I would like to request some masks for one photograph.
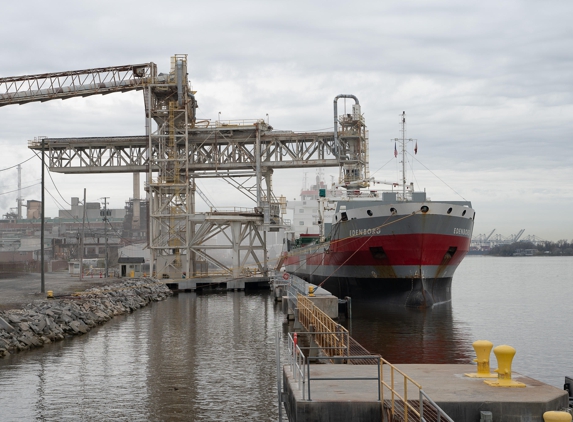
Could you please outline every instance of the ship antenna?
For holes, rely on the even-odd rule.
[[[406,133],[406,118],[405,111],[403,111],[402,115],[402,119],[401,123],[402,129],[401,128],[402,134],[402,181],[403,199],[405,199],[406,180],[405,153],[405,145],[406,141],[405,137]]]

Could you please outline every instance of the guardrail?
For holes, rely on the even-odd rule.
[[[308,396],[308,400],[311,401],[311,380],[317,381],[328,380],[349,380],[356,381],[377,380],[378,390],[378,395],[377,400],[381,402],[381,379],[380,370],[377,377],[362,377],[358,376],[354,377],[314,377],[314,378],[310,376],[310,366],[309,359],[307,359],[307,376]],[[344,360],[346,361],[353,360],[364,360],[377,359],[380,368],[380,361],[381,357],[377,355],[369,355],[365,356],[347,356],[343,357],[339,356],[325,357],[316,357],[312,359]]]
[[[384,359],[380,357],[379,372],[381,396],[381,402],[384,410],[386,408],[392,418],[398,417],[405,422],[411,421],[427,421],[428,419],[424,417],[424,403],[426,402],[436,414],[434,421],[441,422],[443,420],[450,422],[454,422],[423,390],[421,385],[416,382],[402,371]],[[415,407],[414,400],[409,399],[409,385],[411,390],[417,390],[413,395],[418,398],[418,408]],[[385,379],[384,372],[384,366],[388,366],[390,370],[390,379],[388,383]],[[396,376],[401,377],[399,381],[401,385],[401,395],[399,392],[396,381]],[[385,389],[389,390],[390,394],[387,405],[385,397]]]
[[[288,354],[289,356],[288,361],[292,371],[294,381],[298,383],[298,389],[302,391],[303,400],[305,400],[305,393],[306,389],[305,386],[306,382],[305,371],[305,367],[307,360],[304,354],[293,336],[291,332],[288,335],[289,338],[287,348],[288,346]]]
[[[300,322],[305,328],[313,333],[314,340],[327,356],[333,357],[336,356],[349,356],[349,345],[350,343],[348,330],[333,320],[313,303],[309,298],[299,293],[297,297],[298,317]]]

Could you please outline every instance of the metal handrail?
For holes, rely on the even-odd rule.
[[[294,381],[298,383],[298,389],[302,391],[302,399],[305,400],[305,386],[306,382],[305,371],[304,369],[306,364],[307,359],[298,344],[293,343],[295,342],[291,333],[288,334],[289,339],[288,343],[289,361],[292,371]]]
[[[378,390],[378,401],[381,401],[381,373],[382,372],[378,371],[378,377],[362,377],[358,376],[354,377],[318,377],[312,378],[310,375],[310,359],[307,359],[307,379],[308,397],[308,401],[311,401],[311,380],[319,381],[324,380],[377,380]],[[339,359],[350,360],[362,360],[377,359],[380,368],[380,361],[381,357],[377,355],[368,355],[366,356],[345,356],[347,357],[336,356],[316,357],[312,359],[322,359],[335,360]]]
[[[311,325],[314,329],[314,340],[324,351],[327,356],[348,356],[350,340],[348,330],[333,320],[313,303],[308,297],[298,294],[297,299],[298,314],[299,322],[309,331]]]
[[[424,399],[428,402],[436,409],[438,416],[437,422],[440,422],[443,417],[445,421],[454,422],[423,390],[421,385],[415,381],[391,363],[380,357],[379,371],[379,375],[381,386],[381,403],[384,404],[384,388],[387,388],[391,393],[391,403],[390,410],[392,415],[398,414],[399,410],[403,411],[403,418],[405,422],[409,421],[409,411],[423,422],[427,420],[424,417]],[[408,385],[411,384],[418,389],[419,408],[417,410],[408,400]],[[403,390],[402,395],[397,392],[395,384],[395,372],[403,377]],[[384,378],[384,366],[390,366],[390,384],[387,383]]]

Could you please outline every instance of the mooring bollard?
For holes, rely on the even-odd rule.
[[[49,290],[48,292],[47,290],[47,299],[54,299],[53,295],[53,291]]]
[[[567,412],[557,411],[548,411],[543,414],[543,418],[545,422],[571,422],[572,420],[572,415]]]
[[[472,361],[477,362],[477,373],[472,373],[464,374],[464,376],[478,378],[496,378],[499,376],[494,373],[490,373],[490,356],[493,345],[490,341],[484,340],[478,340],[473,343],[473,347],[476,353],[477,358]]]
[[[484,382],[491,386],[500,387],[525,387],[525,384],[511,380],[512,375],[511,366],[513,358],[515,355],[516,351],[513,347],[506,345],[501,345],[494,348],[494,353],[497,359],[498,365],[498,369],[494,370],[499,375],[496,381],[485,380]]]
[[[315,296],[314,293],[314,286],[310,286],[308,287],[309,291],[308,295],[309,297],[313,297]]]

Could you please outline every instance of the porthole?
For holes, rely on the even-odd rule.
[[[452,210],[451,206],[447,211],[447,214],[451,214]]]
[[[466,212],[466,211],[465,209],[462,213],[462,216],[465,216]]]
[[[367,212],[368,216],[372,216],[373,214],[371,210],[367,210]]]
[[[428,206],[424,206],[426,205],[422,206],[420,210],[421,210],[422,213],[427,213],[429,210]]]
[[[395,215],[397,212],[398,211],[394,208],[390,208],[390,211],[392,215]]]

